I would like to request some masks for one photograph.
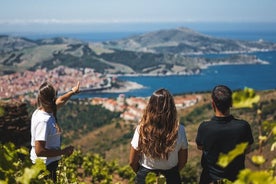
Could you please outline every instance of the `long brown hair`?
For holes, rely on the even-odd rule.
[[[44,82],[39,88],[37,99],[37,104],[39,109],[42,109],[46,111],[46,112],[53,113],[53,115],[55,119],[57,127],[57,128],[60,132],[60,128],[57,121],[57,108],[56,101],[57,95],[56,91],[53,86],[49,83],[48,82]]]
[[[163,159],[168,159],[168,153],[174,150],[176,142],[178,131],[178,127],[179,125],[177,117],[177,113],[173,97],[168,90],[164,89],[160,89],[155,91],[150,98],[141,120],[140,122],[139,137],[139,150],[147,156],[152,158]]]

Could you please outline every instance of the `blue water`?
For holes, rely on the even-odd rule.
[[[207,69],[203,70],[199,75],[183,76],[146,76],[130,77],[128,76],[118,77],[122,80],[133,81],[143,85],[144,89],[134,90],[123,94],[127,96],[141,96],[143,97],[150,96],[154,90],[161,88],[165,88],[169,90],[174,94],[178,94],[210,91],[215,85],[222,84],[228,85],[232,90],[242,89],[245,87],[249,87],[257,90],[261,90],[276,89],[276,52],[266,52],[262,53],[254,53],[261,59],[269,62],[271,64],[263,65],[234,65],[212,66]],[[116,97],[119,95],[116,93],[107,94],[101,93],[85,93],[79,95],[82,97],[93,97],[97,96],[102,97]]]
[[[254,41],[262,40],[268,42],[276,42],[276,31],[261,31],[257,32],[249,31],[205,31],[202,33],[219,38],[224,38],[237,40]]]
[[[269,62],[269,65],[234,65],[214,66],[204,70],[199,75],[185,76],[158,76],[120,77],[121,80],[133,81],[143,85],[144,89],[135,90],[125,93],[126,96],[150,96],[154,90],[161,88],[166,88],[174,94],[190,93],[208,91],[212,90],[213,87],[218,84],[223,84],[227,85],[234,90],[238,89],[242,89],[245,87],[249,87],[258,90],[276,89],[276,52],[264,52],[262,53],[254,53],[258,58]],[[233,31],[229,32],[225,31],[221,32],[220,31],[204,32],[206,34],[218,37],[241,40],[255,41],[261,39],[272,42],[276,42],[276,31],[269,31],[255,32],[251,31]],[[92,93],[82,94],[82,97],[92,97],[96,96],[107,97],[118,97],[117,93],[108,94]],[[213,57],[219,57],[218,55]]]
[[[216,84],[225,84],[234,90],[237,89],[242,89],[245,87],[249,87],[258,90],[276,89],[276,52],[266,52],[262,53],[254,53],[257,57],[270,63],[269,65],[239,65],[217,66],[210,67],[202,71],[199,75],[187,76],[158,76],[118,77],[122,80],[134,81],[144,86],[144,89],[135,90],[125,93],[126,96],[150,96],[154,90],[161,88],[166,88],[174,94],[191,93],[195,92],[210,91]],[[271,42],[276,42],[276,32],[275,28],[270,30],[263,30],[259,31],[249,30],[248,31],[242,30],[231,31],[219,30],[221,31],[208,30],[202,31],[202,33],[217,37],[241,40],[255,41],[261,39]],[[138,34],[138,32],[103,32],[99,33],[82,33],[78,34],[76,33],[72,34],[68,33],[64,34],[38,34],[24,35],[31,39],[49,38],[57,36],[64,36],[82,40],[85,41],[99,42],[104,41],[115,40]],[[117,97],[119,93],[83,93],[76,96],[83,98],[93,97],[97,96],[102,97]],[[219,57],[218,55],[213,57]]]
[[[165,29],[171,29],[181,27],[186,27],[198,32],[212,36],[223,38],[235,39],[244,40],[255,41],[261,39],[268,41],[276,42],[276,23],[221,23],[206,23],[208,22],[190,23],[176,22],[174,23],[136,23],[108,25],[99,25],[95,27],[86,27],[78,28],[79,32],[76,32],[76,28],[66,28],[66,31],[62,31],[58,29],[54,32],[50,32],[45,30],[40,32],[35,32],[35,30],[28,32],[24,31],[14,32],[6,32],[0,29],[0,34],[6,34],[10,35],[26,37],[34,40],[39,39],[56,37],[60,36],[73,38],[85,41],[94,42],[98,42],[116,40],[124,38],[131,36],[158,30]],[[105,31],[100,31],[102,29]]]
[[[65,37],[72,38],[88,42],[98,42],[111,41],[118,40],[124,38],[130,37],[135,35],[139,35],[146,32],[130,31],[132,32],[98,32],[76,33],[66,33],[36,34],[30,33],[29,35],[28,33],[22,34],[16,34],[13,36],[19,36],[26,37],[33,40],[49,38],[58,37]],[[253,41],[257,41],[261,39],[268,42],[276,42],[276,31],[262,31],[258,32],[246,31],[201,31],[201,33],[212,36],[220,38],[224,38],[238,40]]]

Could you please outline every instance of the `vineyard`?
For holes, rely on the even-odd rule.
[[[255,139],[253,150],[248,157],[251,164],[250,168],[243,170],[234,184],[243,184],[254,183],[258,184],[267,183],[276,184],[276,134],[275,109],[276,105],[275,98],[275,92],[265,92],[260,95],[253,90],[246,88],[233,94],[234,107],[233,113],[240,116],[249,116]],[[83,184],[87,183],[104,184],[119,184],[134,183],[135,174],[127,164],[123,165],[116,162],[116,160],[112,161],[107,161],[104,157],[97,153],[90,152],[86,152],[76,149],[71,156],[62,158],[59,163],[58,172],[58,183],[69,184]],[[18,147],[11,143],[0,144],[0,184],[27,184],[31,183],[35,184],[52,183],[47,177],[47,173],[45,165],[40,160],[36,164],[32,164],[29,158],[29,148],[22,146]],[[181,172],[181,179],[182,183],[188,183],[192,184],[197,183],[199,175],[199,162],[192,162],[192,157]],[[243,152],[246,146],[238,144],[236,148],[227,154],[221,156],[218,163],[221,167],[227,166],[231,160]],[[206,105],[196,108],[183,117],[188,127],[189,121],[194,121],[199,114],[203,114],[210,111],[210,107]],[[153,184],[164,180],[159,180],[155,175],[150,174],[147,178],[147,184]],[[230,183],[228,180],[222,183]]]
[[[85,154],[76,149],[70,157],[64,157],[59,161],[59,165],[57,173],[57,183],[70,184],[83,184],[87,183],[104,184],[129,184],[134,183],[135,174],[129,166],[119,166],[115,161],[107,162],[104,158],[97,154],[93,154],[89,153]],[[16,148],[13,143],[9,143],[2,145],[1,143],[0,164],[0,184],[9,184],[18,183],[27,184],[32,183],[34,184],[53,183],[51,180],[47,179],[47,173],[45,165],[40,160],[36,164],[32,164],[29,158],[29,153],[28,149],[23,147],[19,148]],[[197,178],[195,176],[191,167],[187,166],[182,173],[187,173],[182,175],[182,181],[186,183],[196,183]],[[148,182],[146,183],[154,183],[156,176],[153,175],[147,178]]]

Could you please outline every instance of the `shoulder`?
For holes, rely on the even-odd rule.
[[[186,137],[186,133],[184,125],[180,124],[178,130],[178,137],[185,138]]]
[[[140,126],[138,125],[135,129],[133,137],[131,141],[131,144],[133,148],[137,150],[138,148],[139,139],[140,135],[139,137],[139,132]]]
[[[249,126],[249,124],[246,120],[235,118],[233,116],[233,121],[235,121],[235,123],[238,123],[242,125]]]
[[[188,143],[187,139],[184,125],[180,124],[178,129],[178,133],[177,144],[179,144],[183,149],[187,149],[188,147]]]
[[[185,129],[184,125],[180,124],[179,125],[178,130],[178,134],[182,134],[185,133]]]
[[[134,130],[134,137],[139,137],[140,128],[140,124],[139,126],[138,124]]]
[[[140,129],[140,125],[137,125],[135,129],[136,130],[134,131],[139,133]]]
[[[50,122],[50,120],[52,116],[48,113],[37,109],[37,111],[36,109],[32,115],[32,121],[35,122],[43,122],[47,123],[49,120]]]
[[[199,126],[201,128],[208,126],[211,124],[212,120],[205,120],[201,122]]]
[[[185,134],[185,126],[183,124],[179,124],[178,131],[179,132],[184,132]]]
[[[184,125],[183,124],[179,124],[179,126],[178,130],[180,131],[185,129]]]

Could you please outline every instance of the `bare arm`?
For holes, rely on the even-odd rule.
[[[137,172],[139,168],[139,163],[140,155],[139,151],[135,150],[131,145],[129,159],[129,164],[135,173],[137,173]]]
[[[35,152],[37,156],[42,157],[52,157],[64,155],[68,156],[71,155],[74,149],[74,147],[73,146],[69,146],[61,150],[47,149],[45,148],[46,142],[44,141],[35,141]]]
[[[73,89],[63,95],[57,98],[56,101],[57,108],[59,108],[65,104],[70,98],[71,96],[79,92],[79,88],[80,82],[78,82],[77,85],[72,88]]]
[[[188,149],[180,149],[178,153],[178,166],[179,172],[182,168],[183,170],[183,168],[187,162],[188,156]]]

